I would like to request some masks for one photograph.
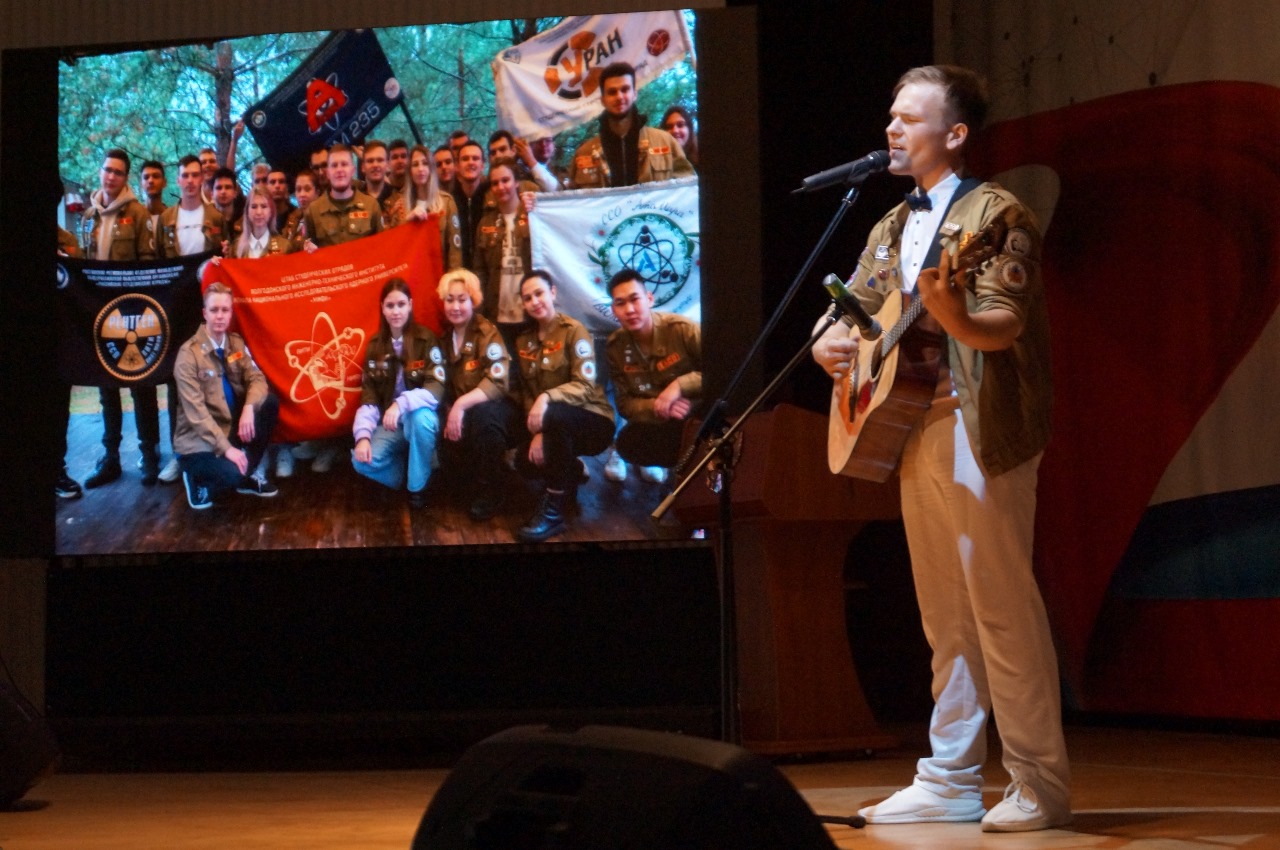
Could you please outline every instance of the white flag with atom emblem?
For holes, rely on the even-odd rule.
[[[606,334],[618,328],[606,287],[611,276],[627,267],[639,273],[654,296],[654,308],[700,322],[700,254],[698,178],[694,177],[627,187],[581,190],[539,194],[530,217],[531,257],[534,267],[548,271],[557,287],[557,308],[584,323],[595,334]]]

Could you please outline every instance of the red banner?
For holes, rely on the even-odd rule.
[[[291,441],[349,435],[355,410],[359,407],[363,357],[367,341],[378,332],[380,320],[379,292],[387,280],[395,276],[406,280],[413,295],[415,320],[439,334],[442,327],[442,305],[435,291],[443,269],[439,230],[435,219],[422,223],[407,223],[370,237],[316,251],[251,259],[226,259],[208,266],[202,283],[222,282],[233,289],[235,324],[280,401],[280,416],[276,434],[278,440]]]

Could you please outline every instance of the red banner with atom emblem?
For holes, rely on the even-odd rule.
[[[349,435],[354,414],[359,405],[363,357],[367,341],[378,333],[381,311],[379,294],[386,281],[395,276],[406,280],[413,295],[415,320],[439,334],[442,314],[436,287],[443,270],[439,231],[434,219],[420,223],[408,223],[373,236],[316,251],[249,259],[224,259],[205,268],[204,286],[218,280],[233,290],[234,329],[244,337],[250,351],[281,403],[277,439],[290,441]]]

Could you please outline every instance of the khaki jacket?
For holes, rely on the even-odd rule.
[[[656,182],[682,177],[693,176],[695,172],[692,165],[685,156],[681,146],[666,130],[645,126],[640,129],[635,155],[639,161],[638,183]],[[585,142],[577,149],[570,164],[569,177],[570,183],[574,189],[607,187],[616,185],[606,160],[600,136],[596,135]]]
[[[516,338],[522,381],[522,397],[524,409],[528,413],[539,395],[545,391],[551,401],[574,405],[614,420],[614,412],[597,380],[597,369],[592,336],[580,322],[561,313],[555,326],[545,339],[539,340],[536,327],[522,333]]]
[[[474,315],[464,335],[460,352],[454,350],[454,333],[446,329],[443,342],[448,388],[451,399],[456,399],[479,387],[488,400],[496,400],[509,394],[511,359],[499,331],[490,321],[479,315]]]
[[[443,355],[434,333],[428,328],[415,324],[404,333],[403,357],[397,357],[391,339],[379,333],[370,340],[365,350],[361,398],[361,405],[376,405],[381,414],[396,400],[396,374],[403,368],[405,390],[426,389],[439,401],[444,398],[445,371],[443,365]]]
[[[156,243],[157,256],[161,258],[174,258],[181,255],[178,242],[177,229],[179,206],[175,205],[165,209],[159,216]],[[213,251],[221,255],[223,241],[232,239],[224,218],[211,203],[203,203],[204,218],[202,228],[205,244],[201,251]]]
[[[228,438],[238,423],[232,420],[233,413],[228,407],[222,384],[223,366],[215,353],[215,345],[208,335],[207,326],[203,326],[179,349],[174,366],[174,378],[178,389],[177,424],[173,440],[175,452],[181,455],[210,451],[221,458],[231,446]],[[226,371],[236,399],[256,407],[264,401],[268,392],[268,385],[265,377],[251,356],[241,335],[228,332],[226,346]]]
[[[137,200],[130,188],[125,186],[115,200],[103,208],[101,190],[95,191],[91,196],[91,206],[86,218],[93,223],[89,241],[85,248],[87,257],[91,259],[118,261],[151,260],[156,257],[150,214],[145,206]],[[98,246],[104,221],[111,227],[110,246],[106,256],[99,256]]]
[[[693,400],[702,396],[701,343],[699,325],[679,315],[653,311],[653,338],[650,352],[646,355],[630,331],[622,327],[610,335],[606,345],[616,402],[620,414],[629,421],[654,423],[661,421],[654,413],[654,400],[673,381],[678,382],[682,395]]]
[[[506,226],[505,219],[494,202],[487,206],[476,229],[471,267],[481,282],[483,300],[481,311],[486,318],[496,322],[498,313],[499,293],[502,277],[503,248]],[[531,245],[528,214],[521,206],[515,215],[513,237],[522,262],[525,274],[532,270]]]
[[[435,216],[441,239],[441,257],[444,269],[448,271],[463,266],[462,251],[463,242],[461,230],[462,226],[456,202],[452,195],[442,190],[439,194],[442,208]],[[404,223],[410,210],[404,210],[404,216],[396,221],[396,225]],[[420,204],[426,210],[425,201],[418,201],[415,205]]]
[[[319,197],[308,206],[303,217],[308,237],[320,248],[346,243],[355,239],[381,232],[383,226],[381,208],[377,200],[368,194],[357,190],[351,199],[336,202],[328,192]]]
[[[968,303],[971,313],[994,308],[1008,308],[1024,322],[1022,332],[1010,347],[1002,351],[982,352],[948,339],[948,361],[973,450],[990,476],[998,475],[1017,466],[1044,450],[1049,438],[1052,395],[1047,304],[1040,269],[1042,239],[1033,215],[1012,194],[990,181],[975,188],[951,206],[937,235],[945,248],[955,255],[963,236],[1000,219],[1009,226],[1009,234],[997,255],[975,271],[968,284]],[[899,288],[900,238],[909,213],[905,203],[893,208],[871,231],[851,288],[868,312],[878,312],[889,292]]]
[[[276,233],[268,233],[267,242],[262,257],[293,253],[300,248],[286,236]],[[230,247],[230,256],[238,257],[240,235]]]

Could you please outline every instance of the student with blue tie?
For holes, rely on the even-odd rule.
[[[233,489],[240,493],[264,497],[276,496],[278,489],[264,477],[252,475],[269,444],[278,416],[278,402],[239,334],[228,331],[232,316],[232,291],[222,283],[212,283],[204,293],[204,323],[180,349],[175,360],[174,374],[178,390],[177,425],[174,441],[190,506],[195,510],[211,508],[218,496]]]

